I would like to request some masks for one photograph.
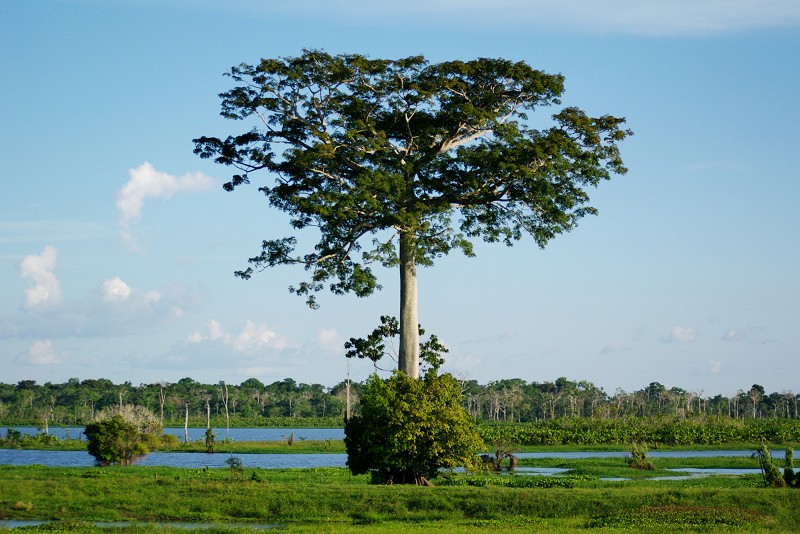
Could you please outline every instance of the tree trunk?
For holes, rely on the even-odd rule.
[[[413,233],[403,232],[400,236],[400,248],[399,252],[400,266],[400,317],[399,321],[400,333],[398,369],[410,377],[415,379],[419,378],[419,330],[418,307],[416,276],[416,242]]]
[[[159,388],[160,410],[160,423],[163,428],[164,413],[165,393],[165,391],[163,385],[159,385],[160,389]]]
[[[351,419],[351,414],[350,391],[350,360],[348,357],[347,365],[347,369],[346,392],[346,406],[345,423]]]
[[[228,411],[229,394],[227,385],[222,381],[222,385],[224,389],[223,395],[223,399],[225,411],[226,421],[226,439],[229,439],[229,409]]]
[[[189,404],[187,401],[185,404],[185,411],[184,432],[184,439],[185,443],[188,443],[188,431],[189,409]]]

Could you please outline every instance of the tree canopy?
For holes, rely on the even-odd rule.
[[[625,170],[617,144],[632,133],[623,128],[624,119],[611,116],[591,117],[578,108],[565,106],[535,128],[530,114],[538,108],[561,105],[564,77],[535,70],[524,62],[483,58],[430,64],[422,55],[395,60],[369,58],[358,54],[331,55],[319,50],[306,50],[298,57],[264,59],[256,65],[240,64],[228,73],[237,86],[221,94],[223,117],[249,122],[243,132],[222,138],[206,136],[195,139],[195,153],[237,170],[223,188],[229,191],[249,182],[253,173],[264,170],[271,178],[258,187],[271,206],[290,214],[292,229],[317,228],[320,238],[312,250],[298,252],[296,235],[263,240],[261,250],[237,276],[248,279],[254,271],[284,264],[303,264],[310,276],[289,289],[316,305],[314,294],[328,287],[333,293],[367,296],[380,287],[372,266],[399,267],[401,283],[399,369],[412,377],[418,377],[419,349],[416,267],[432,265],[435,259],[456,249],[473,256],[472,238],[510,245],[527,233],[542,248],[552,237],[574,228],[583,216],[594,213],[586,189]]]

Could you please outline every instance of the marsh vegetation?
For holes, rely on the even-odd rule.
[[[651,532],[724,529],[741,532],[794,532],[800,493],[792,489],[765,489],[757,457],[720,457],[654,458],[655,470],[630,470],[622,456],[597,458],[520,458],[518,474],[444,471],[432,481],[435,487],[371,485],[369,475],[354,476],[345,468],[283,469],[252,469],[245,464],[220,468],[185,469],[164,467],[131,467],[75,468],[32,466],[0,466],[0,519],[38,519],[62,522],[67,530],[77,520],[83,532],[95,528],[85,522],[127,521],[135,524],[117,530],[145,532],[150,523],[193,522],[219,526],[217,532],[244,532],[258,525],[280,525],[292,531],[338,532],[343,531],[396,532],[410,531],[477,532],[487,528],[500,532],[539,529],[582,531],[589,527]],[[713,476],[680,480],[657,480],[683,468],[749,469],[754,473],[736,476]],[[522,474],[527,466],[568,469],[561,477],[542,477]]]

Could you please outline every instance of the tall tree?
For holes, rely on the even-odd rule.
[[[400,318],[399,369],[411,377],[418,377],[419,346],[416,266],[426,266],[455,248],[473,256],[471,237],[509,245],[529,233],[541,248],[557,234],[573,229],[584,215],[595,213],[586,190],[613,174],[626,172],[616,145],[631,133],[623,128],[624,119],[611,116],[591,117],[576,107],[564,107],[536,129],[529,124],[528,114],[537,108],[560,104],[564,78],[537,70],[522,62],[487,58],[431,64],[420,55],[397,60],[371,59],[357,54],[333,56],[321,51],[307,50],[298,57],[264,59],[256,65],[239,64],[227,73],[237,85],[221,95],[223,117],[252,122],[243,133],[222,138],[204,136],[194,140],[197,155],[238,169],[224,188],[229,191],[249,182],[251,174],[264,169],[273,179],[259,187],[271,206],[289,213],[294,230],[315,226],[321,237],[312,250],[297,254],[295,236],[264,240],[260,254],[249,259],[250,267],[235,274],[247,280],[255,271],[283,264],[302,264],[311,276],[289,290],[307,297],[310,306],[315,307],[314,293],[327,287],[333,292],[367,296],[380,287],[370,264],[398,268],[400,273]]]

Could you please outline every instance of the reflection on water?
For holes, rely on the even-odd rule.
[[[661,451],[653,451],[651,450],[646,453],[651,458],[704,458],[727,457],[749,457],[754,454],[755,450],[707,450]],[[519,458],[550,458],[573,459],[600,458],[623,458],[630,455],[630,451],[555,451],[551,452],[528,452],[514,453]],[[784,457],[784,451],[781,450],[771,451],[771,457],[775,459]]]
[[[85,451],[54,451],[32,450],[0,449],[0,465],[28,465],[35,464],[56,467],[84,467],[93,465],[94,459]],[[321,454],[236,454],[243,462],[246,467],[271,468],[345,467],[346,454]],[[139,461],[137,465],[197,468],[207,467],[226,467],[225,461],[230,455],[222,451],[215,454],[176,452],[152,452]],[[647,454],[652,457],[676,458],[747,457],[752,456],[752,451],[660,451]],[[535,453],[517,453],[518,458],[560,458],[564,459],[622,457],[628,453],[622,452],[558,452],[548,453],[539,452]],[[780,458],[780,454],[775,454],[773,458]]]
[[[662,481],[670,481],[689,480],[714,476],[736,476],[760,474],[761,470],[757,468],[673,468],[667,470],[678,473],[686,473],[682,475],[662,476],[649,478],[645,480]],[[632,479],[619,477],[599,478],[603,481],[626,481]]]
[[[285,441],[292,435],[294,440],[311,440],[315,441],[334,440],[344,440],[344,428],[232,428],[228,431],[224,428],[213,428],[216,438],[220,441],[228,437],[235,441]],[[60,438],[83,439],[84,427],[50,427],[47,434]],[[188,437],[189,441],[204,441],[206,428],[188,428]],[[164,429],[164,433],[176,436],[182,441],[184,437],[184,429],[180,427],[168,427]],[[10,427],[25,434],[34,435],[40,434],[40,430],[34,427]],[[0,437],[5,438],[7,433],[6,428],[0,428]]]
[[[518,467],[514,468],[513,473],[521,475],[544,476],[558,476],[570,471],[566,468],[531,467],[526,466],[524,467]]]

